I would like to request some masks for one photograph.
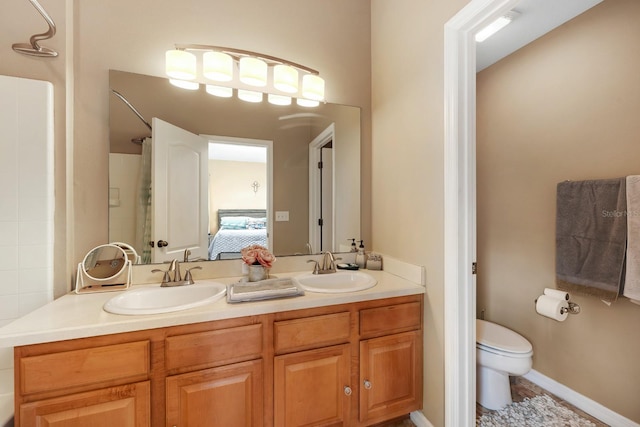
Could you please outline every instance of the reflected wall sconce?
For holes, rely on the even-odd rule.
[[[254,193],[257,193],[260,187],[260,183],[258,181],[254,181],[251,185],[252,188]]]
[[[317,106],[324,100],[325,90],[325,80],[319,76],[319,72],[305,66],[280,58],[245,50],[215,46],[192,44],[176,44],[175,49],[167,51],[165,55],[166,74],[170,77],[170,83],[184,89],[197,90],[200,86],[196,79],[198,78],[197,53],[201,53],[201,76],[216,83],[206,84],[206,92],[214,96],[227,97],[233,96],[233,88],[237,89],[238,98],[248,102],[262,102],[266,92],[268,102],[277,105],[290,105],[294,96],[298,105],[309,107]]]

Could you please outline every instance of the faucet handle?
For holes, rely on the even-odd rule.
[[[197,266],[187,269],[185,274],[184,281],[188,283],[186,284],[194,284],[194,282],[191,274],[191,270],[196,269],[200,270],[203,268],[200,266]]]
[[[155,273],[160,272],[164,273],[162,283],[167,283],[171,281],[169,273],[169,270],[166,271],[158,269],[154,269],[150,272]]]
[[[319,265],[318,261],[314,260],[307,260],[307,263],[311,263],[311,262],[315,263],[314,265],[313,274],[318,274],[319,270]]]

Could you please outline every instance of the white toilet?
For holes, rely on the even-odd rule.
[[[476,357],[477,373],[476,386],[477,402],[487,409],[496,410],[501,408],[512,402],[509,377],[523,375],[530,371],[532,364],[532,358],[533,352],[531,343],[514,331],[494,323],[478,319],[476,319]]]

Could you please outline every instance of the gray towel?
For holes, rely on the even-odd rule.
[[[595,295],[608,300],[616,300],[622,289],[625,257],[627,228],[625,178],[608,180],[568,181],[557,184],[556,249],[556,275],[559,288]]]
[[[256,301],[280,298],[285,298],[304,295],[304,291],[299,288],[290,278],[283,278],[281,279],[270,279],[254,282],[243,282],[227,285],[227,302],[232,303]]]

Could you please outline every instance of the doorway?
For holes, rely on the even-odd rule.
[[[309,241],[312,253],[335,250],[334,214],[334,193],[335,133],[334,124],[332,124],[309,143]]]
[[[209,229],[212,238],[218,230],[218,213],[219,209],[228,210],[252,210],[266,212],[266,248],[273,250],[272,222],[273,166],[272,141],[244,138],[213,135],[201,135],[209,141],[209,216],[210,220]]]
[[[444,25],[444,109],[445,113],[444,164],[444,308],[445,364],[445,425],[450,426],[475,426],[475,387],[476,381],[475,348],[476,288],[475,268],[476,256],[476,188],[475,125],[476,109],[475,100],[476,60],[474,35],[480,30],[516,5],[518,0],[473,0]]]

